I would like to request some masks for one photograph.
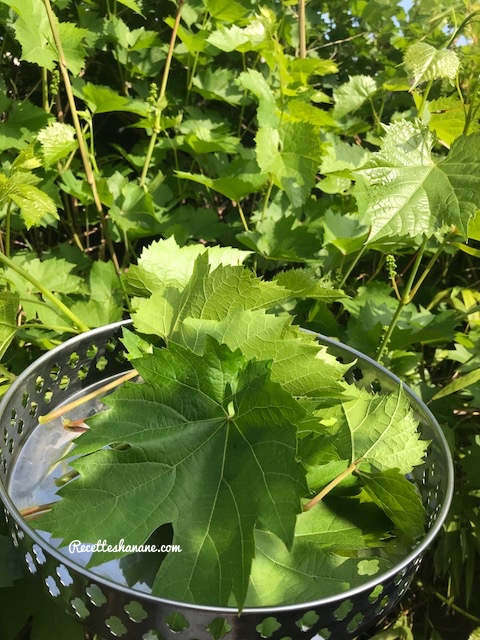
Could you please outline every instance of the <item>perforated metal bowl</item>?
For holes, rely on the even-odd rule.
[[[37,418],[81,393],[85,393],[109,378],[119,375],[129,369],[119,337],[122,328],[130,322],[120,322],[77,336],[42,356],[15,381],[0,405],[0,498],[13,540],[34,579],[38,580],[62,608],[104,639],[121,638],[128,640],[252,640],[269,637],[273,640],[307,640],[316,639],[347,640],[355,637],[380,621],[400,600],[417,570],[423,556],[442,526],[451,501],[453,486],[453,466],[445,439],[437,422],[426,406],[404,385],[419,423],[422,437],[431,441],[424,464],[415,468],[413,474],[428,514],[427,532],[424,538],[401,562],[361,586],[333,596],[296,605],[245,609],[239,617],[236,609],[192,605],[158,598],[101,577],[73,561],[68,555],[61,553],[23,520],[12,500],[8,487],[21,451],[38,426]],[[375,361],[350,348],[318,334],[318,341],[345,363],[354,362],[347,376],[349,382],[372,388],[380,393],[394,390],[401,381]]]

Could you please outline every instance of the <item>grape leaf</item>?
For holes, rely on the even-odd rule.
[[[455,225],[466,239],[469,221],[480,207],[480,133],[459,137],[453,144],[447,156],[439,159],[431,153],[435,140],[434,135],[419,121],[411,122],[400,120],[388,126],[379,151],[373,154],[368,162],[360,169],[353,172],[358,179],[356,193],[360,213],[368,213],[371,220],[371,231],[368,241],[370,243],[389,237],[415,236],[419,234],[431,235],[433,231],[444,223]]]
[[[137,0],[119,0],[120,3],[132,10],[143,17],[145,17],[140,6],[136,1]]]
[[[0,0],[12,8],[19,15],[14,24],[16,37],[22,47],[22,60],[34,63],[51,71],[55,68],[58,58],[57,50],[53,43],[53,37],[44,4],[42,0]],[[68,69],[75,75],[78,75],[84,66],[86,54],[82,41],[89,35],[90,31],[78,27],[70,22],[57,22],[57,26],[64,51]]]
[[[355,393],[355,398],[344,402],[326,415],[335,417],[338,421],[335,436],[335,446],[339,459],[346,459],[352,462],[362,460],[359,466],[367,464],[373,465],[379,472],[394,468],[405,474],[410,472],[414,466],[422,464],[428,442],[421,440],[417,429],[417,425],[402,387],[400,385],[396,392],[386,395],[372,395],[364,390],[350,390],[351,394]]]
[[[262,606],[300,603],[317,600],[320,593],[322,597],[336,595],[365,582],[365,576],[372,576],[378,574],[390,564],[385,559],[378,557],[365,558],[352,552],[347,556],[297,538],[290,551],[273,535],[265,531],[257,531],[255,535],[256,545],[256,553],[252,568],[251,584],[246,600],[247,606]],[[299,522],[305,515],[298,517]]]
[[[450,80],[454,80],[460,65],[460,61],[457,54],[452,49],[442,49],[438,50],[434,47],[425,43],[416,43],[409,46],[406,51],[404,57],[404,65],[408,75],[412,82],[412,89],[416,87],[421,83],[439,78],[446,78]]]
[[[33,226],[47,226],[47,224],[52,224],[59,219],[55,202],[45,193],[34,185],[41,180],[32,173],[25,171],[16,171],[8,178],[0,173],[0,202],[7,198],[14,202],[20,209],[20,215],[24,221],[28,230]]]
[[[320,141],[318,133],[314,126],[303,122],[291,122],[281,125],[277,128],[267,125],[260,128],[256,136],[256,155],[258,164],[262,171],[273,176],[276,185],[287,193],[288,198],[294,207],[298,207],[305,203],[315,182],[317,170],[323,154],[323,147]]]
[[[297,297],[302,298],[310,298],[327,302],[331,302],[348,297],[342,290],[335,289],[316,277],[314,269],[303,268],[305,269],[291,269],[280,272],[276,277],[274,281],[279,285],[291,291]]]
[[[254,550],[254,528],[256,524],[275,534],[289,548],[293,541],[296,514],[300,512],[300,498],[306,491],[304,472],[296,457],[296,423],[305,414],[300,405],[277,384],[270,382],[269,363],[249,361],[238,351],[234,352],[210,339],[201,357],[177,345],[155,351],[134,362],[145,384],[128,384],[107,398],[107,403],[111,408],[91,419],[92,429],[77,440],[75,454],[91,453],[71,463],[82,475],[59,492],[63,498],[38,525],[64,540],[65,544],[78,535],[82,540],[115,539],[121,529],[125,544],[141,544],[162,524],[173,522],[175,544],[181,544],[182,553],[170,553],[161,566],[154,585],[154,592],[165,597],[214,605],[226,605],[232,593],[241,609],[245,600]],[[126,451],[104,450],[105,445],[121,441],[132,447]],[[104,553],[94,556],[94,564],[106,560]]]
[[[43,157],[47,165],[49,165],[57,162],[77,148],[77,142],[75,138],[75,129],[70,125],[60,122],[51,123],[39,132],[38,139],[41,145]]]
[[[228,247],[212,246],[207,248],[201,244],[197,244],[180,247],[173,237],[166,240],[153,241],[148,247],[144,248],[138,261],[138,265],[131,265],[126,275],[126,284],[129,291],[138,296],[147,296],[165,287],[172,286],[183,288],[187,285],[193,273],[196,258],[200,255],[207,253],[209,265],[214,269],[220,265],[240,265],[251,253]]]
[[[288,391],[296,396],[310,395],[316,397],[337,397],[345,392],[345,388],[341,381],[347,367],[339,363],[320,348],[313,335],[298,331],[298,327],[292,325],[289,318],[276,317],[261,310],[256,311],[237,309],[227,315],[221,320],[186,318],[174,336],[175,340],[180,341],[196,351],[201,350],[208,336],[212,336],[232,349],[238,348],[249,358],[265,358],[272,359],[272,380],[279,383]]]
[[[372,77],[363,75],[357,75],[349,78],[348,82],[344,83],[339,87],[334,89],[333,96],[335,104],[333,114],[335,118],[339,119],[357,110],[368,100],[374,95],[377,90],[377,86],[375,81]]]
[[[237,84],[244,89],[253,93],[257,99],[259,104],[257,111],[257,119],[259,127],[269,126],[274,127],[278,126],[280,119],[277,113],[276,101],[269,85],[261,73],[255,70],[251,69],[241,73],[238,77]]]
[[[17,322],[16,322],[19,304],[18,295],[13,293],[4,299],[0,299],[0,359],[2,358],[16,334],[17,328]]]
[[[236,176],[227,176],[215,178],[211,178],[202,174],[194,174],[184,171],[176,171],[175,175],[180,178],[187,179],[206,186],[222,194],[234,202],[238,202],[248,195],[257,191],[262,188],[266,181],[265,177],[262,173],[246,174],[240,174]]]
[[[425,511],[418,493],[414,485],[395,469],[389,469],[379,473],[361,473],[361,477],[364,483],[365,490],[372,500],[381,508],[397,527],[413,540],[420,536],[424,533]]]

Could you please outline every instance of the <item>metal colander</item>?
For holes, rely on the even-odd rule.
[[[446,441],[436,420],[422,401],[405,385],[422,437],[431,441],[424,464],[415,468],[412,475],[420,491],[428,516],[426,535],[402,561],[360,586],[334,596],[296,605],[245,609],[239,617],[236,609],[185,604],[156,597],[100,576],[74,561],[69,554],[60,552],[22,519],[9,491],[9,486],[22,449],[35,431],[46,427],[38,424],[38,417],[130,369],[119,337],[123,326],[130,325],[129,321],[106,326],[75,337],[42,356],[19,376],[0,404],[0,496],[13,541],[31,574],[63,609],[90,630],[105,639],[148,640],[250,640],[265,638],[276,640],[346,640],[353,638],[379,622],[395,607],[408,587],[426,551],[439,531],[446,517],[453,491],[453,467]],[[348,381],[380,393],[395,390],[400,382],[398,378],[370,358],[340,343],[318,335],[319,343],[327,346],[330,353],[345,363],[353,363],[347,375]]]

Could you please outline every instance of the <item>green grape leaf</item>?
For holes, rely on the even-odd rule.
[[[243,3],[236,0],[202,0],[209,13],[216,19],[231,23],[234,23],[243,18],[248,13],[248,8]]]
[[[16,149],[21,150],[26,148],[28,143],[33,140],[36,133],[45,126],[53,118],[42,109],[34,105],[27,99],[22,102],[13,102],[9,103],[6,115],[7,120],[0,125],[0,149]]]
[[[410,472],[414,466],[422,464],[428,442],[421,440],[417,428],[418,423],[415,419],[402,387],[393,393],[386,395],[373,395],[364,390],[349,390],[350,394],[356,393],[354,399],[345,401],[338,407],[334,416],[337,420],[337,430],[334,436],[334,442],[339,459],[347,459],[352,463],[361,460],[360,467],[366,464],[373,465],[379,472],[394,468],[405,474]]]
[[[188,317],[209,320],[220,320],[236,309],[261,309],[270,307],[282,300],[286,300],[290,295],[288,291],[271,282],[264,282],[242,267],[227,266],[215,269],[212,273],[207,254],[203,254],[196,259],[192,275],[186,287],[168,286],[155,292],[149,299],[136,301],[138,311],[132,315],[137,330],[142,333],[158,335],[168,341],[181,326],[182,320]]]
[[[255,531],[256,553],[252,568],[251,582],[246,601],[247,606],[270,606],[308,602],[317,600],[319,596],[324,597],[336,595],[365,582],[366,577],[378,574],[388,566],[388,561],[379,557],[370,557],[366,559],[352,551],[347,555],[324,548],[302,537],[295,539],[292,549],[288,550],[274,535],[265,531]],[[297,519],[299,524],[308,512]],[[340,532],[348,536],[348,528]]]
[[[425,121],[428,125],[430,129],[436,133],[437,137],[448,145],[450,145],[463,134],[466,120],[465,121],[466,107],[468,110],[468,105],[464,106],[458,98],[451,96],[436,99],[428,102],[427,107]],[[472,133],[479,131],[478,116],[470,123],[469,132]]]
[[[318,344],[314,335],[302,332],[288,318],[275,316],[262,310],[252,310],[236,309],[225,315],[224,319],[216,320],[187,317],[174,335],[175,341],[179,341],[197,352],[201,351],[208,336],[212,336],[220,342],[227,344],[233,350],[238,348],[249,358],[267,358],[272,360],[271,380],[281,384],[283,388],[295,396],[338,397],[344,393],[343,375],[348,367],[339,363],[322,348]]]
[[[129,291],[138,296],[148,296],[156,291],[172,286],[182,289],[187,285],[193,273],[196,259],[200,255],[207,254],[209,264],[213,270],[220,265],[229,265],[234,266],[242,264],[251,253],[230,247],[212,246],[207,248],[200,244],[196,244],[180,247],[173,237],[166,240],[153,241],[149,246],[143,249],[137,264],[131,266],[125,276],[126,284]]]
[[[85,65],[86,51],[83,45],[83,41],[90,35],[90,31],[78,27],[72,23],[62,21],[58,23],[58,30],[68,69],[75,77],[80,73]]]
[[[187,179],[203,185],[220,193],[234,202],[239,202],[248,195],[261,189],[266,181],[266,177],[262,173],[240,174],[236,176],[228,176],[215,178],[211,178],[202,174],[194,174],[184,171],[176,171],[175,175],[180,178]]]
[[[75,129],[70,125],[60,122],[51,123],[39,132],[38,139],[41,145],[42,154],[45,162],[48,165],[56,163],[76,149],[78,145],[75,136]]]
[[[344,83],[339,87],[334,89],[333,96],[335,105],[333,112],[334,117],[338,119],[342,118],[352,112],[357,110],[377,92],[377,86],[375,81],[372,77],[363,75],[357,75],[349,78],[348,82]]]
[[[87,83],[77,93],[87,104],[90,110],[95,114],[106,113],[110,113],[115,111],[122,112],[128,112],[140,115],[146,117],[149,113],[149,104],[143,101],[130,98],[119,94],[109,87]]]
[[[360,212],[370,216],[371,228],[369,243],[390,237],[415,236],[419,234],[431,235],[435,229],[444,224],[455,225],[466,239],[469,222],[480,206],[480,133],[459,137],[453,144],[447,156],[439,158],[433,154],[434,136],[420,121],[411,122],[404,120],[399,120],[388,126],[379,151],[374,153],[362,168],[353,172],[357,179],[356,194]]]
[[[460,62],[457,54],[452,49],[442,49],[438,50],[434,47],[425,43],[416,43],[409,46],[406,51],[404,57],[404,65],[408,75],[412,82],[412,89],[416,87],[421,83],[439,78],[446,78],[452,81],[454,80],[460,66]]]
[[[280,119],[277,110],[275,98],[269,85],[261,73],[255,70],[250,70],[243,72],[238,76],[237,83],[240,87],[253,93],[257,99],[259,104],[257,111],[257,119],[259,127],[270,126],[274,128],[278,126]]]
[[[7,296],[9,297],[0,298],[0,359],[2,358],[17,332],[17,316],[19,308],[19,302],[18,295],[12,293]]]
[[[323,154],[323,147],[320,141],[318,133],[314,126],[303,122],[284,123],[278,128],[267,125],[260,128],[256,136],[256,154],[258,165],[264,173],[272,175],[277,186],[286,192],[293,207],[299,207],[305,203],[315,183],[317,171]]]
[[[14,24],[15,35],[22,48],[22,59],[53,71],[58,60],[58,53],[54,41],[45,7],[42,0],[0,0],[3,3],[11,7],[19,16]],[[82,41],[91,33],[87,30],[80,28],[70,22],[56,22],[62,44],[68,68],[74,75],[78,75],[84,66],[86,54]]]
[[[379,506],[398,528],[413,540],[420,536],[424,533],[425,517],[425,511],[418,492],[413,484],[395,469],[389,469],[379,473],[361,473],[361,478],[364,484],[364,489],[373,501]]]
[[[313,269],[303,268],[305,269],[289,269],[278,274],[275,279],[276,283],[292,292],[295,297],[306,298],[310,298],[327,302],[333,302],[340,299],[348,297],[343,291],[335,289],[316,277]]]
[[[71,463],[80,473],[80,478],[60,490],[63,499],[37,525],[64,539],[65,544],[78,535],[82,540],[115,539],[121,529],[126,544],[143,544],[160,525],[171,522],[174,530],[173,544],[181,544],[182,553],[170,553],[161,565],[154,584],[154,592],[165,597],[214,605],[227,605],[232,593],[240,609],[244,603],[254,551],[254,526],[258,525],[275,534],[288,549],[293,541],[296,515],[300,510],[300,498],[306,491],[304,472],[296,457],[296,423],[305,414],[300,405],[277,384],[271,382],[269,363],[249,361],[238,351],[234,352],[210,339],[202,356],[176,345],[155,351],[134,362],[144,382],[128,384],[106,399],[110,409],[91,419],[92,428],[76,441],[76,454],[90,454]],[[105,445],[121,441],[131,445],[127,451],[105,450]],[[93,558],[95,564],[104,561],[110,554],[100,553]],[[140,504],[142,512],[132,520],[131,513],[137,512]],[[205,570],[212,579],[205,581]]]
[[[145,17],[142,11],[142,9],[138,2],[135,0],[118,0],[119,2],[125,6],[143,17]]]
[[[47,14],[42,0],[22,0],[19,2],[16,0],[0,0],[2,3],[6,4],[14,10],[18,15],[14,25],[15,35],[22,48],[22,59],[34,63],[51,71],[55,68],[56,54],[56,50],[52,43],[52,36]]]
[[[256,224],[256,229],[236,234],[239,241],[249,248],[272,261],[279,260],[289,262],[318,262],[318,254],[320,247],[319,236],[308,225],[300,223],[295,215],[273,215],[269,212]]]

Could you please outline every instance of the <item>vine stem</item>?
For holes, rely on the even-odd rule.
[[[299,0],[298,9],[299,31],[299,48],[300,58],[306,58],[306,33],[305,10],[305,0]]]
[[[334,488],[345,478],[356,470],[358,465],[362,459],[353,462],[353,463],[333,480],[320,492],[313,498],[304,506],[304,511],[309,510],[317,504]]]
[[[448,599],[437,591],[433,590],[429,590],[432,594],[449,607],[455,611],[459,613],[468,619],[480,625],[480,618],[476,617],[453,603],[452,599]],[[417,581],[416,583],[419,588],[423,590],[425,589],[425,584],[421,581]]]
[[[75,129],[80,152],[82,159],[88,183],[92,191],[96,209],[99,215],[104,236],[116,270],[119,275],[121,273],[119,264],[109,232],[104,213],[102,204],[99,197],[96,181],[79,118],[70,78],[68,72],[67,64],[59,32],[57,27],[56,18],[52,8],[50,0],[44,0],[44,3],[53,37],[58,51],[59,61],[59,65],[68,99]]]
[[[38,420],[39,424],[46,424],[52,420],[62,416],[78,406],[80,406],[106,392],[117,387],[127,381],[139,375],[137,371],[133,369],[115,380],[88,394],[59,408],[44,416],[40,416]]]
[[[240,217],[245,230],[247,233],[249,230],[249,229],[243,210],[241,206],[240,202],[237,202],[237,205],[239,212]]]
[[[163,110],[162,104],[164,99],[173,55],[173,50],[175,45],[177,33],[180,22],[184,0],[178,0],[178,8],[172,32],[163,75],[161,87],[155,108],[155,121],[140,179],[140,186],[145,188],[146,179],[151,162],[158,135],[160,131],[161,119],[161,114]]]
[[[363,255],[368,245],[364,244],[351,264],[347,270],[339,285],[339,288],[342,289],[351,273]]]
[[[89,327],[82,321],[63,303],[48,289],[39,281],[5,255],[0,253],[0,261],[8,267],[9,267],[30,283],[36,288],[47,298],[67,317],[83,332],[89,331]]]
[[[417,273],[428,241],[428,237],[426,237],[418,251],[404,291],[398,303],[397,309],[377,351],[376,358],[379,362],[386,348],[403,309],[412,299],[411,292],[412,286]]]

